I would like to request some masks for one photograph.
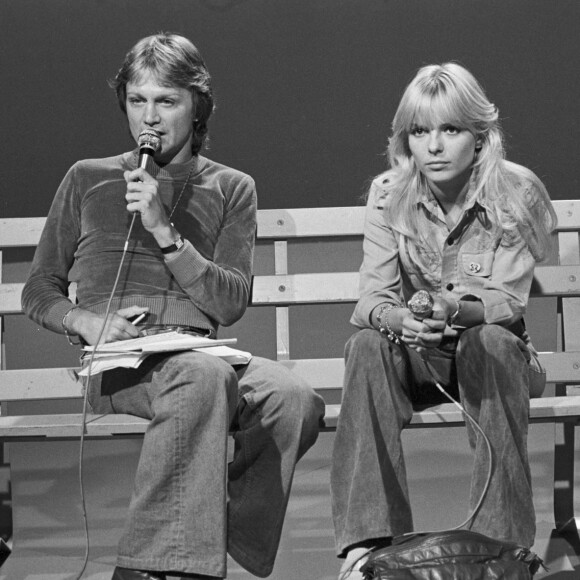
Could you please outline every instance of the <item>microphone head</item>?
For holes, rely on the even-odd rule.
[[[417,319],[421,320],[430,317],[434,306],[434,301],[430,293],[425,290],[420,290],[415,292],[407,304],[408,308]]]
[[[160,136],[158,132],[152,129],[145,129],[139,134],[138,141],[139,150],[148,149],[153,153],[157,152],[160,148],[161,144]]]

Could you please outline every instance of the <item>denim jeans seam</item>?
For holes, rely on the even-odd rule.
[[[178,497],[177,504],[179,507],[177,516],[177,543],[178,551],[182,552],[185,544],[184,527],[182,517],[184,511],[183,507],[184,467],[182,459],[183,453],[183,444],[181,434],[181,421],[182,423],[181,411],[184,407],[184,401],[183,388],[179,388],[177,400],[179,401],[178,409],[174,414],[176,422],[176,452],[178,456],[176,458],[176,465],[180,467],[177,471],[177,489]],[[183,559],[187,556],[182,553],[178,555],[176,550],[175,559]]]
[[[236,511],[231,511],[231,516],[234,517],[246,502],[248,497],[248,491],[251,487],[251,483],[253,482],[253,471],[246,469],[244,473],[244,483],[243,490],[237,503],[238,505]],[[244,441],[241,447],[244,452],[244,464],[247,465],[248,461],[251,457],[251,449],[250,445],[251,441],[251,437],[247,437],[245,431],[239,431],[240,434]],[[251,392],[243,395],[247,405],[251,408],[253,414],[261,421],[263,417],[257,407],[253,404]]]
[[[123,567],[145,570],[164,572],[181,572],[189,574],[201,574],[222,577],[225,571],[221,568],[209,567],[206,562],[199,560],[192,562],[190,558],[184,560],[173,558],[135,558],[119,554],[117,558],[117,565]]]

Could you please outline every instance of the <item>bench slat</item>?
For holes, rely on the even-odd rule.
[[[530,400],[530,423],[557,422],[572,421],[576,423],[580,422],[580,395],[571,397],[545,397]],[[462,413],[457,406],[452,403],[444,403],[415,413],[408,428],[420,428],[426,426],[434,427],[441,426],[463,425],[464,421]],[[326,429],[335,429],[340,411],[340,405],[326,405],[325,425]]]
[[[358,236],[362,235],[365,209],[362,205],[351,207],[315,208],[303,208],[276,210],[259,210],[258,215],[258,239],[283,239],[301,237]]]
[[[36,218],[8,218],[0,219],[0,247],[29,247],[37,245],[46,220],[45,216]]]
[[[22,312],[21,303],[21,296],[24,283],[4,283],[0,285],[0,314],[17,314]]]
[[[60,368],[5,370],[0,375],[1,401],[8,401],[82,398],[82,385],[76,379],[76,369]],[[344,360],[339,358],[325,359],[297,359],[279,362],[320,390],[342,388]],[[580,383],[580,352],[567,352],[559,353],[547,352],[539,354],[540,360],[547,372],[548,382],[571,384]]]
[[[77,398],[82,398],[82,384],[77,381],[76,369],[62,368],[48,368],[46,369],[31,369],[3,370],[0,374],[0,401],[6,401],[43,400]]]
[[[82,414],[7,416],[0,417],[0,440],[31,438],[69,438],[74,439],[79,437],[82,419]],[[91,438],[140,435],[146,431],[149,421],[145,419],[123,414],[112,414],[110,415],[87,415],[85,436]],[[580,395],[570,397],[547,397],[530,400],[530,423],[565,421],[571,420],[577,422],[580,418]],[[463,416],[457,406],[451,403],[446,403],[415,412],[408,428],[416,428],[426,426],[441,426],[460,425],[464,423]],[[325,429],[335,429],[341,405],[326,405]]]
[[[580,200],[553,200],[552,203],[554,209],[557,215],[558,221],[558,226],[557,231],[575,230],[578,231],[578,225],[580,222]]]
[[[252,306],[264,305],[275,306],[301,304],[356,302],[359,292],[358,286],[359,276],[358,272],[331,272],[327,273],[310,273],[286,275],[254,276],[252,295]],[[536,268],[531,294],[535,297],[542,296],[580,296],[580,266],[544,266]],[[9,284],[0,284],[0,314],[14,314],[22,312],[21,301],[22,283],[11,283]]]
[[[270,276],[258,276],[254,278],[252,293],[252,305],[276,305],[299,304],[353,302],[357,300],[358,294],[358,272],[341,273],[337,272],[319,273]]]
[[[0,440],[31,438],[72,439],[80,438],[82,419],[82,413],[74,414],[58,414],[7,416],[0,417]],[[150,421],[129,415],[111,415],[87,415],[85,437],[103,437],[137,435],[143,435]]]
[[[258,210],[258,238],[265,239],[307,237],[350,236],[362,235],[365,209],[362,205],[350,207],[302,208]],[[27,218],[0,218],[0,247],[20,247],[37,245],[46,220],[46,217]],[[553,205],[558,217],[558,231],[577,230],[580,222],[580,200],[554,200]]]

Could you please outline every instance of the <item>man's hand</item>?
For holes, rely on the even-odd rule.
[[[140,334],[139,329],[128,320],[129,319],[149,311],[147,307],[131,306],[117,311],[108,317],[107,323],[102,335],[101,343],[137,338]],[[75,334],[81,336],[88,345],[95,345],[98,339],[104,321],[104,317],[80,308],[74,308],[67,317],[66,324],[70,334]]]
[[[140,213],[142,223],[145,229],[152,233],[158,230],[171,227],[166,211],[161,201],[159,194],[159,183],[148,173],[144,169],[140,168],[135,170],[125,172],[124,177],[127,183],[127,189],[126,198],[128,211]]]
[[[140,213],[142,223],[145,229],[151,233],[161,248],[171,246],[179,235],[170,222],[165,208],[161,201],[158,190],[158,182],[143,169],[141,168],[131,171],[127,171],[123,174],[127,182],[127,190],[126,197],[128,211]]]

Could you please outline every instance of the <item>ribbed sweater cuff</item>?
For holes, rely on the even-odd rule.
[[[61,334],[65,333],[62,323],[63,317],[76,305],[68,300],[63,300],[54,304],[49,310],[44,320],[43,326],[50,330]]]

